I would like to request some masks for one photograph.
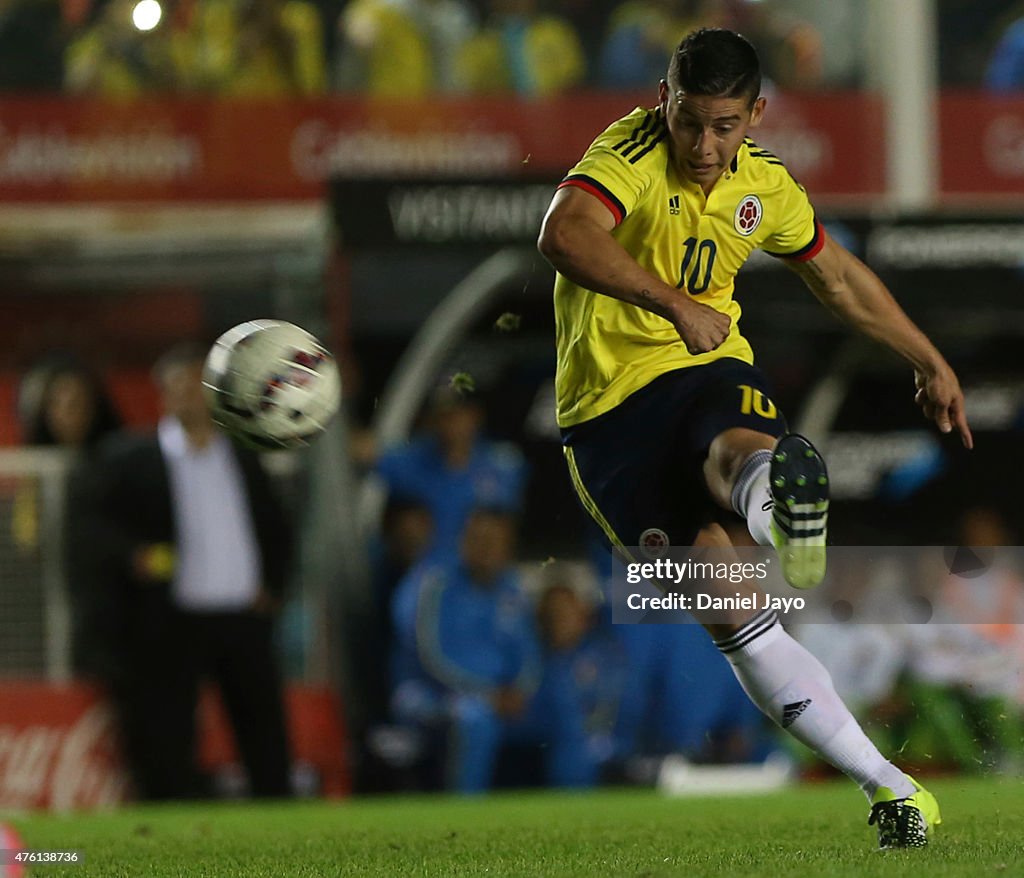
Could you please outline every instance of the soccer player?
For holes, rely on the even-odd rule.
[[[973,445],[958,379],[943,357],[901,309],[875,274],[824,232],[805,193],[779,159],[747,137],[765,113],[757,52],[743,36],[722,29],[703,29],[686,36],[674,51],[655,109],[637,109],[603,131],[560,185],[546,215],[537,246],[555,268],[558,418],[570,475],[581,501],[612,546],[665,544],[729,549],[716,507],[737,511],[757,544],[776,546],[785,578],[797,588],[812,587],[824,577],[828,482],[824,461],[806,438],[788,433],[738,325],[740,308],[733,298],[734,276],[756,246],[786,261],[824,305],[861,332],[904,357],[914,369],[918,403],[943,433],[957,430],[966,448]],[[825,668],[782,628],[774,611],[741,611],[702,621],[755,704],[788,732],[856,781],[872,803],[869,822],[878,824],[881,847],[921,846],[940,817],[934,797],[880,754],[837,695]]]

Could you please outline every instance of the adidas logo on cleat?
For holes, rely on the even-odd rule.
[[[782,728],[787,728],[812,704],[812,699],[807,699],[800,701],[791,703],[784,705],[781,723]]]

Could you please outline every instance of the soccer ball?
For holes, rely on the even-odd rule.
[[[321,433],[338,410],[341,398],[340,376],[333,356],[313,335],[293,324],[276,320],[263,319],[250,321],[234,327],[218,338],[206,358],[203,371],[204,394],[214,422],[231,436],[246,446],[262,450],[289,449],[307,445]]]

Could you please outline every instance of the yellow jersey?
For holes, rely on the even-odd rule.
[[[559,186],[578,186],[601,200],[617,219],[612,235],[649,273],[686,292],[696,300],[731,316],[730,336],[714,351],[692,356],[670,322],[639,307],[591,291],[556,273],[554,292],[557,353],[556,387],[558,424],[567,428],[605,413],[663,373],[729,357],[752,363],[754,353],[739,329],[740,307],[733,297],[735,276],[755,247],[780,257],[809,260],[819,253],[825,237],[803,188],[792,178],[780,160],[748,138],[707,197],[699,184],[678,178],[670,157],[667,131],[659,110],[638,108],[604,130]]]

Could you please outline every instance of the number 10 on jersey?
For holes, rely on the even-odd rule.
[[[692,295],[704,293],[709,287],[716,254],[716,245],[714,241],[707,239],[698,241],[696,237],[690,237],[684,242],[685,252],[681,263],[680,280],[676,287],[680,289],[684,288]]]

